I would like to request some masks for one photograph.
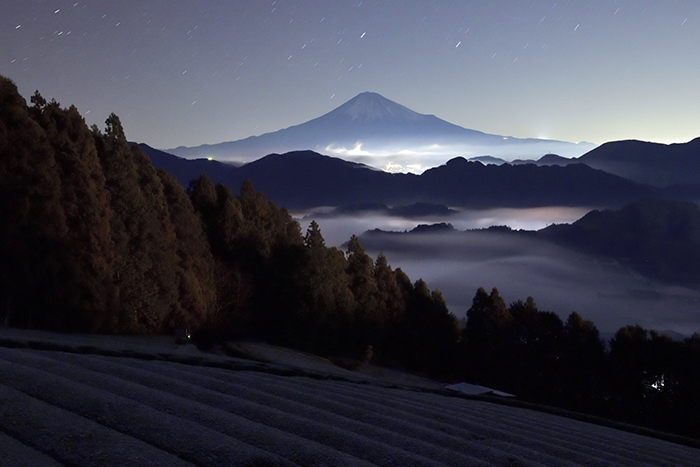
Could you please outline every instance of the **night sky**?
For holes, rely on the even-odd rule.
[[[617,1],[447,1],[391,0],[377,1],[98,0],[84,1],[42,0],[0,0],[0,74],[12,79],[27,100],[37,88],[46,98],[77,106],[88,122],[101,127],[111,111],[120,116],[129,139],[164,148],[230,141],[283,128],[318,117],[364,91],[375,91],[420,113],[431,114],[467,128],[516,137],[537,137],[598,143],[630,138],[667,143],[688,141],[700,135],[698,78],[700,73],[700,1],[621,0]]]

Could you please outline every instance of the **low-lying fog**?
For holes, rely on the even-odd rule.
[[[454,232],[440,234],[382,235],[362,238],[363,246],[373,258],[383,251],[393,268],[402,268],[414,281],[422,277],[431,288],[439,288],[443,293],[451,312],[461,318],[465,316],[478,287],[484,287],[487,291],[496,286],[507,303],[533,296],[540,310],[556,311],[564,321],[573,310],[594,322],[602,333],[613,332],[625,325],[637,323],[648,329],[677,332],[687,336],[700,331],[700,290],[662,284],[650,280],[614,261],[590,256],[537,239],[511,233],[479,232]],[[353,233],[357,235],[374,228],[403,232],[421,224],[449,222],[458,230],[485,228],[494,225],[507,225],[514,229],[538,230],[552,223],[572,223],[591,209],[550,207],[533,209],[501,209],[463,212],[446,218],[409,219],[376,215],[316,218],[328,246],[338,246],[347,241]],[[304,232],[312,219],[306,218],[300,221]]]
[[[420,224],[432,224],[444,222],[452,224],[456,230],[481,229],[496,225],[506,225],[516,230],[538,230],[552,224],[563,223],[571,223],[581,218],[593,208],[581,207],[542,207],[538,208],[517,209],[505,208],[478,210],[466,210],[450,216],[433,216],[408,218],[369,213],[335,216],[331,217],[315,216],[311,213],[330,211],[333,208],[317,208],[291,214],[300,221],[302,232],[306,232],[311,220],[316,220],[320,227],[327,246],[339,246],[348,241],[353,234],[358,236],[368,230],[379,229],[389,231],[410,231]]]

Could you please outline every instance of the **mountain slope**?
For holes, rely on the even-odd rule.
[[[571,225],[553,225],[539,232],[541,236],[581,250],[614,258],[627,264],[646,276],[669,283],[695,285],[700,284],[700,208],[695,203],[674,201],[644,200],[636,202],[617,211],[593,211]]]
[[[555,165],[584,164],[625,178],[640,183],[663,187],[667,187],[675,185],[700,185],[700,137],[685,143],[669,145],[635,140],[630,140],[607,142],[577,158],[564,158],[550,153],[535,161],[513,161],[514,164],[533,163],[537,165]]]
[[[229,164],[225,164],[214,160],[202,159],[185,159],[156,149],[142,143],[138,143],[139,147],[150,159],[154,167],[163,169],[169,172],[176,177],[180,184],[187,188],[189,182],[203,174],[207,174],[214,184],[225,183],[229,174],[235,171],[236,166]],[[129,143],[130,146],[137,143]]]
[[[394,174],[376,170],[364,165],[307,151],[299,151],[281,155],[273,154],[229,172],[226,182],[235,193],[247,178],[272,201],[279,205],[294,209],[322,206],[337,206],[362,203],[378,203],[395,206],[423,203],[472,208],[497,207],[580,206],[617,207],[636,200],[655,196],[656,190],[580,164],[565,167],[526,165],[488,165],[459,158],[452,159],[447,164],[427,171],[420,175],[408,174]]]
[[[686,439],[639,429],[635,433],[586,422],[587,417],[574,413],[551,413],[500,404],[443,390],[427,390],[402,384],[389,385],[348,372],[344,378],[315,369],[304,371],[289,365],[254,361],[202,353],[152,338],[153,344],[134,345],[106,335],[83,346],[71,341],[76,336],[34,337],[29,348],[20,348],[26,339],[8,337],[0,351],[0,368],[4,374],[0,392],[4,402],[0,407],[0,463],[6,465],[56,466],[63,465],[100,466],[104,465],[233,466],[372,466],[379,465],[450,466],[597,465],[602,467],[624,465],[693,465],[699,456],[696,448],[673,443]],[[61,340],[55,346],[44,339]],[[656,439],[643,434],[653,434],[667,439]],[[62,347],[69,352],[50,350]]]
[[[677,184],[700,184],[700,137],[686,143],[668,145],[634,140],[620,141],[606,143],[579,157],[576,161],[635,181],[639,183],[645,183],[657,186],[667,186]]]
[[[284,154],[272,154],[237,169],[226,181],[235,193],[246,178],[250,179],[258,191],[264,192],[269,199],[279,205],[291,208],[304,208],[322,206],[334,206],[375,201],[380,200],[389,204],[403,198],[400,188],[404,185],[396,181],[416,177],[412,175],[392,174],[374,169],[367,166],[323,155],[310,151],[297,151]]]
[[[608,173],[579,164],[570,165],[565,167],[553,166],[537,166],[533,164],[517,165],[504,164],[499,166],[470,162],[462,158],[455,158],[442,166],[428,170],[421,175],[419,192],[429,194],[430,198],[429,202],[448,205],[478,207],[523,207],[556,205],[561,206],[618,206],[637,199],[652,196],[653,190]]]
[[[482,138],[486,140],[501,137],[463,128],[440,119],[432,115],[419,114],[376,93],[366,92],[360,94],[354,98],[330,112],[309,122],[317,125],[319,130],[326,129],[351,138],[360,135],[370,135],[380,138],[407,137],[407,131],[412,131],[414,138],[431,136],[475,138]]]
[[[183,146],[166,151],[187,158],[206,157],[227,161],[250,162],[271,153],[281,153],[299,150],[311,150],[340,155],[347,159],[373,161],[374,166],[385,166],[384,158],[404,164],[408,161],[416,161],[424,166],[437,165],[456,155],[475,156],[487,154],[502,156],[510,160],[516,157],[535,158],[547,152],[555,152],[570,157],[579,155],[594,146],[589,144],[577,144],[548,140],[511,138],[463,128],[440,119],[433,115],[426,115],[415,112],[376,93],[364,92],[324,115],[301,124],[277,131],[234,141],[188,148]]]

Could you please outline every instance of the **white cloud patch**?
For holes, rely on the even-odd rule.
[[[325,148],[329,153],[333,155],[344,156],[370,156],[374,155],[370,152],[362,150],[363,142],[357,141],[352,149],[348,149],[344,147],[335,147],[333,144],[329,145]]]

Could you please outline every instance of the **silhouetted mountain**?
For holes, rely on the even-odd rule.
[[[696,284],[700,284],[700,207],[694,203],[674,201],[644,200],[636,202],[617,211],[593,211],[571,225],[554,225],[540,231],[541,236],[573,248],[614,258],[629,265],[646,276],[669,282]]]
[[[483,156],[472,157],[467,160],[471,161],[480,162],[485,165],[492,164],[497,165],[501,165],[508,162],[506,160],[496,157],[487,155]]]
[[[669,145],[631,140],[606,143],[579,157],[576,161],[637,182],[651,184],[657,186],[667,186],[681,184],[700,184],[700,137],[686,143]]]
[[[588,143],[576,144],[552,140],[520,139],[489,134],[461,127],[442,120],[433,115],[419,114],[376,93],[364,92],[327,114],[301,124],[277,131],[236,141],[192,147],[179,147],[166,151],[181,156],[191,158],[213,158],[226,161],[250,162],[268,154],[302,150],[311,150],[339,155],[359,161],[365,156],[388,154],[396,155],[402,151],[416,151],[422,148],[430,148],[430,152],[442,154],[441,161],[457,155],[480,155],[486,153],[498,156],[507,155],[509,159],[520,156],[537,157],[544,153],[554,151],[571,156],[577,156],[594,147]]]
[[[375,203],[392,206],[406,206],[422,203],[447,206],[480,208],[489,207],[579,206],[618,207],[636,200],[658,196],[660,191],[581,164],[573,164],[566,167],[504,164],[499,166],[467,161],[463,158],[454,158],[445,165],[428,170],[421,175],[387,173],[365,165],[323,155],[310,151],[297,151],[281,155],[273,154],[238,168],[223,165],[220,172],[209,176],[222,181],[237,193],[246,177],[275,204],[294,209],[304,209],[321,206],[342,206]],[[166,167],[174,161],[181,172],[177,179],[186,180],[197,178],[208,161],[188,161],[181,159],[164,157],[165,165],[154,159],[155,167]],[[189,162],[193,171],[188,174],[184,169]]]
[[[420,224],[411,230],[401,231],[384,230],[378,228],[367,230],[359,235],[359,237],[363,245],[373,250],[382,251],[387,251],[396,248],[401,249],[405,252],[408,250],[402,245],[397,245],[392,242],[392,238],[395,239],[407,236],[417,236],[423,234],[433,235],[437,238],[439,236],[464,234],[465,233],[456,229],[452,224],[443,222],[432,224]],[[346,242],[341,246],[346,248],[350,242]],[[429,246],[427,250],[432,250]]]
[[[537,166],[538,165],[555,165],[562,166],[567,165],[571,163],[572,159],[567,158],[560,156],[556,154],[546,154],[535,162]],[[521,161],[524,163],[532,163],[532,161]]]
[[[668,199],[700,201],[700,137],[686,143],[669,145],[633,140],[619,141],[606,143],[577,158],[565,158],[551,153],[537,160],[515,160],[511,164],[559,165],[582,164],[614,174],[635,182],[665,188],[660,193]]]
[[[341,215],[355,214],[374,213],[388,214],[390,212],[391,208],[384,204],[378,203],[355,203],[355,204],[339,206],[328,212],[326,214],[330,217]]]
[[[577,158],[567,158],[552,154],[548,154],[535,161],[529,160],[516,160],[511,164],[561,165],[578,164],[582,163],[594,168],[637,182],[662,187],[668,187],[676,185],[686,185],[685,190],[699,191],[700,187],[691,187],[695,185],[700,185],[700,137],[689,142],[669,145],[635,140],[618,141],[605,143]],[[672,189],[674,193],[680,190]]]
[[[420,224],[407,233],[412,234],[439,233],[447,233],[456,232],[456,230],[452,224],[448,223],[437,223],[435,224]]]
[[[484,243],[513,249],[517,242],[528,239],[536,240],[543,248],[550,242],[582,252],[612,259],[633,269],[645,277],[669,284],[692,286],[700,286],[700,208],[697,204],[683,201],[653,200],[639,200],[618,210],[593,210],[572,224],[554,224],[538,231],[514,230],[507,226],[495,226],[463,232],[455,230],[450,224],[421,225],[408,232],[385,231],[379,229],[369,230],[360,235],[360,239],[365,247],[371,250],[386,251],[393,248],[408,252],[409,245],[398,239],[410,234],[436,234],[434,245],[442,243],[438,236],[446,233],[477,234],[500,240],[494,244]],[[631,290],[620,290],[618,295],[640,299],[662,299],[663,295],[657,291],[639,288]],[[431,242],[426,242],[420,247],[423,254],[432,252],[439,257]],[[422,252],[409,251],[413,254]]]
[[[454,158],[444,165],[424,172],[420,177],[417,192],[429,196],[431,202],[450,206],[495,207],[505,206],[518,207],[556,205],[563,206],[620,206],[631,201],[650,196],[654,192],[651,188],[639,185],[614,175],[579,164],[562,167],[557,166],[517,165],[506,164],[499,166],[470,162],[462,158]]]
[[[392,191],[396,185],[393,180],[406,177],[402,174],[392,174],[374,169],[364,165],[318,154],[311,151],[297,151],[284,154],[272,154],[239,168],[232,174],[227,183],[235,194],[245,179],[250,179],[258,191],[263,191],[270,200],[288,208],[305,208],[323,206],[338,206],[373,202],[392,205],[401,196],[393,196]]]
[[[515,165],[532,164],[540,166],[553,165],[559,166],[563,166],[578,162],[578,158],[569,158],[550,153],[545,155],[538,159],[517,159],[510,162],[511,165]]]
[[[143,143],[129,143],[129,145],[138,144],[139,148],[149,157],[154,167],[158,168],[162,168],[175,176],[179,183],[187,189],[190,181],[197,178],[203,174],[207,174],[214,184],[223,183],[225,184],[236,167],[231,164],[222,163],[214,160],[202,159],[185,159],[153,148]]]

